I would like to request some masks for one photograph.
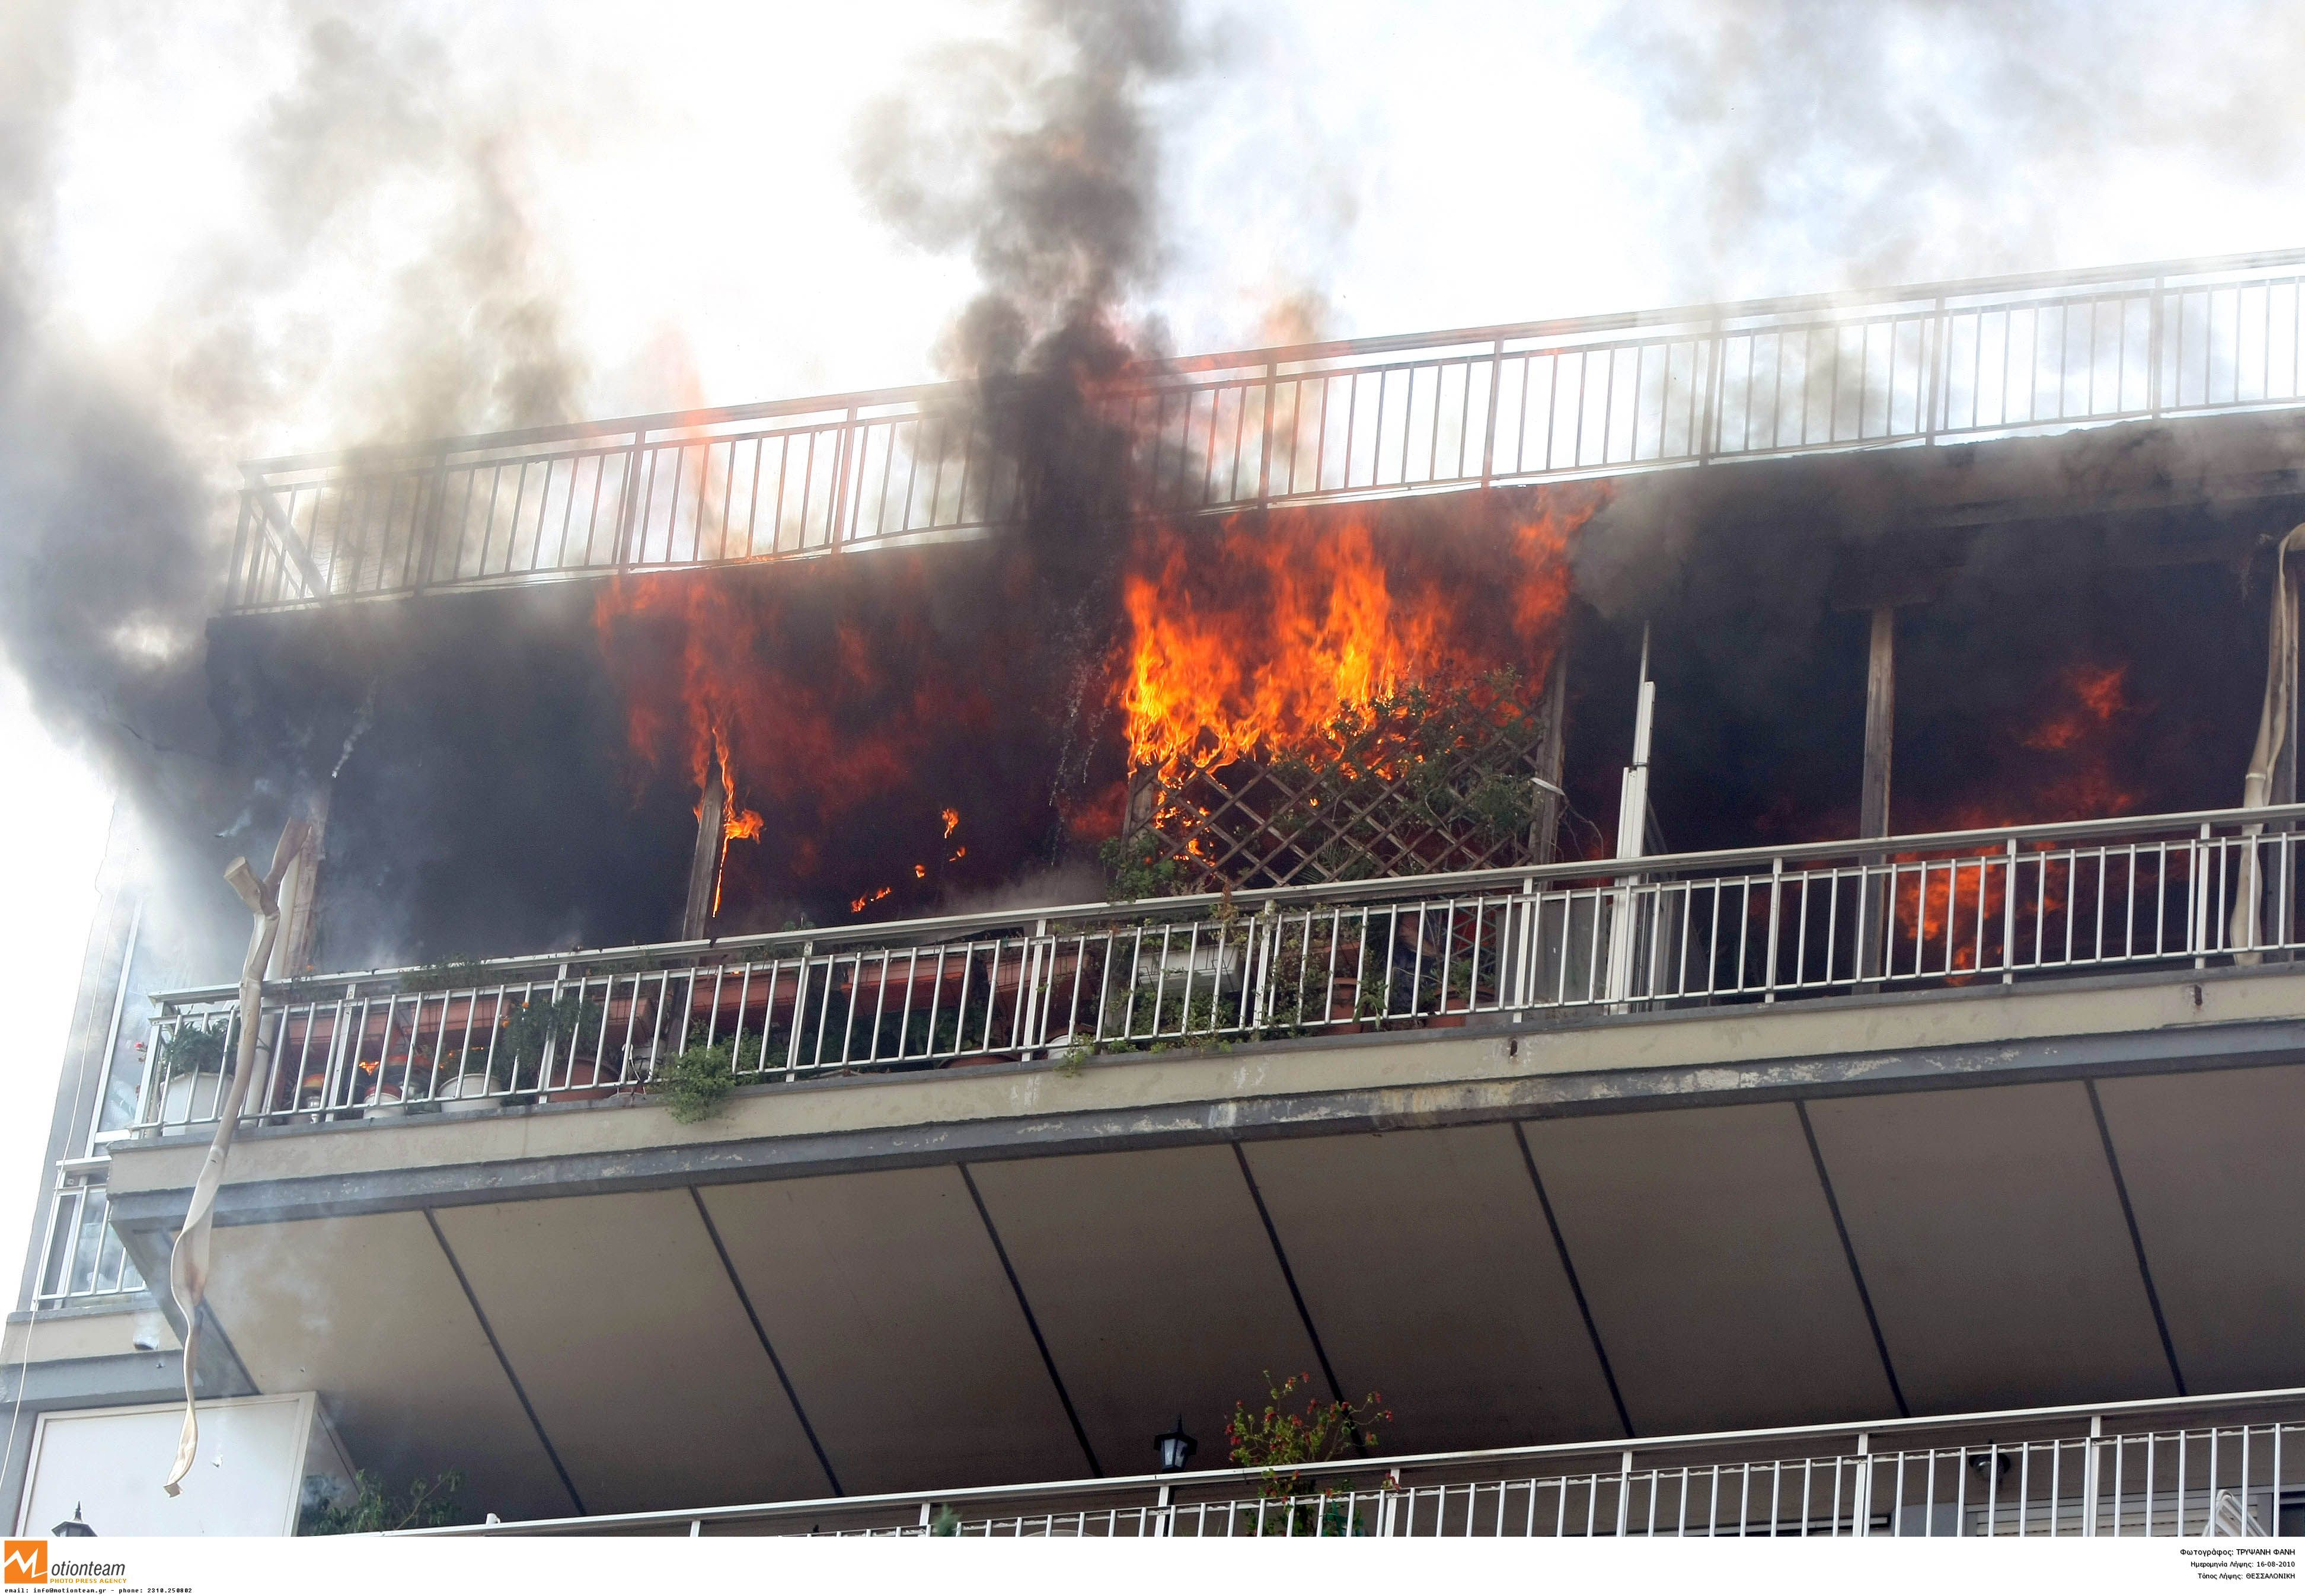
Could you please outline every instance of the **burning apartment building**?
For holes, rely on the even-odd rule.
[[[188,1385],[203,1414],[185,1501],[292,1524],[305,1475],[462,1476],[468,1518],[668,1532],[2109,1534],[2295,1528],[2304,1507],[2300,1057],[2293,689],[2304,257],[2282,254],[1152,360],[1070,359],[948,387],[846,395],[251,463],[209,653],[210,697],[267,795],[242,895],[272,929],[250,987],[220,983],[123,874],[93,932],[10,1354],[14,1522],[151,1523]],[[1227,1466],[1226,1415],[1300,1371],[1324,1399],[1383,1392],[1382,1444],[1276,1477]],[[170,1286],[171,1251],[212,1223],[203,1278]],[[237,1131],[210,1203],[194,1186],[222,1124]]]

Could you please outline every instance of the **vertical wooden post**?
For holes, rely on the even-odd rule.
[[[1859,834],[1866,838],[1889,836],[1889,810],[1893,734],[1895,608],[1884,605],[1873,609],[1867,683],[1867,706]]]
[[[306,828],[291,860],[278,894],[282,922],[266,976],[268,980],[292,980],[304,972],[311,959],[316,934],[316,908],[323,841],[333,787],[333,783],[320,787],[309,802]]]
[[[1883,604],[1872,611],[1858,834],[1866,839],[1890,836],[1890,806],[1894,715],[1895,607]],[[1874,870],[1884,862],[1882,855],[1867,855],[1859,933],[1860,942],[1859,977],[1876,981],[1886,969],[1887,921],[1884,883]]]
[[[699,940],[706,936],[711,918],[714,893],[725,844],[724,835],[727,794],[717,759],[707,760],[707,777],[700,802],[698,826],[681,932],[682,940]]]
[[[1544,693],[1544,730],[1536,752],[1536,774],[1556,792],[1541,791],[1529,840],[1529,862],[1540,865],[1552,863],[1558,853],[1558,834],[1563,803],[1557,791],[1561,785],[1564,761],[1565,683],[1568,667],[1568,650],[1564,641],[1554,652]]]
[[[1127,863],[1141,862],[1140,840],[1150,834],[1160,806],[1162,790],[1157,766],[1133,764],[1127,774],[1124,811],[1118,838],[1121,857]]]

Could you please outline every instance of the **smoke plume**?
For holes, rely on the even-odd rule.
[[[1160,352],[1162,330],[1140,310],[1163,265],[1163,147],[1156,97],[1207,63],[1207,48],[1189,35],[1177,0],[1094,4],[1077,0],[1027,0],[1009,41],[948,48],[918,63],[905,89],[872,106],[858,127],[852,163],[862,192],[898,235],[926,249],[968,250],[983,286],[949,327],[940,361],[967,395],[960,436],[976,436],[1014,468],[1025,515],[1016,582],[1030,623],[1004,652],[1032,662],[1033,685],[1064,707],[1067,722],[1057,805],[1089,780],[1117,571],[1129,518],[1129,429],[1100,401],[1130,364]]]
[[[288,79],[258,102],[239,151],[250,197],[246,214],[220,219],[146,331],[103,348],[75,329],[62,308],[52,202],[86,65],[118,20],[98,5],[34,0],[0,13],[0,653],[25,679],[38,714],[118,785],[154,836],[164,869],[189,871],[190,902],[206,902],[217,853],[244,851],[299,786],[327,775],[361,703],[361,690],[302,705],[256,746],[226,732],[238,719],[208,680],[208,626],[234,529],[233,463],[286,436],[320,446],[566,419],[578,408],[583,373],[564,340],[556,271],[519,204],[518,101],[478,94],[441,38],[361,8],[314,4],[253,13],[255,30],[285,46]],[[355,339],[331,332],[327,318],[349,310],[326,286],[352,265],[371,324]]]
[[[2087,233],[2121,221],[2090,213],[2093,199],[2120,208],[2129,182],[2164,215],[2201,203],[2203,168],[2238,186],[2294,177],[2301,149],[2294,86],[2305,64],[2305,27],[2292,6],[2253,3],[2218,8],[2209,26],[2186,27],[2168,7],[2124,0],[2081,5],[2039,0],[1982,6],[1929,0],[1823,6],[1795,0],[1666,0],[1624,6],[1595,32],[1595,61],[1634,100],[1660,162],[1659,190],[1677,197],[1660,216],[1678,240],[1685,293],[1704,295],[1813,288],[1820,262],[1856,286],[2057,266],[2073,250],[2102,256]],[[2184,157],[2187,182],[2163,181]]]

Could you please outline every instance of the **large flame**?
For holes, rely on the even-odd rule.
[[[1339,718],[1416,683],[1467,678],[1510,665],[1531,695],[1540,691],[1552,667],[1569,593],[1569,539],[1590,510],[1573,515],[1544,515],[1513,525],[1502,543],[1501,593],[1483,590],[1488,573],[1448,573],[1408,556],[1398,541],[1385,552],[1361,519],[1335,529],[1289,517],[1254,525],[1232,523],[1215,535],[1167,534],[1154,540],[1146,566],[1127,576],[1122,590],[1127,632],[1119,697],[1132,764],[1167,769],[1185,761],[1216,764],[1264,749],[1299,746]]]
[[[1003,746],[1014,737],[987,734],[1029,714],[1029,694],[988,692],[1000,678],[998,655],[972,660],[966,632],[934,627],[936,592],[908,555],[879,552],[846,571],[795,565],[753,573],[649,573],[605,582],[592,603],[595,631],[622,690],[637,799],[656,779],[681,779],[692,806],[716,771],[727,795],[721,852],[711,892],[714,912],[770,904],[821,913],[903,870],[908,906],[925,906],[975,866],[955,834],[964,807],[974,822],[985,811],[969,799],[1006,777],[996,760],[963,768],[961,750]],[[733,861],[727,843],[755,842]],[[970,843],[988,841],[984,828],[972,825]]]
[[[717,725],[710,728],[709,735],[712,756],[717,764],[723,793],[722,831],[716,864],[710,913],[717,916],[720,910],[724,887],[728,843],[737,840],[758,840],[766,823],[759,812],[744,807],[740,802],[725,734]],[[701,824],[702,818],[702,801],[701,795],[695,811]]]
[[[1505,666],[1532,700],[1551,672],[1569,594],[1569,544],[1603,490],[1550,494],[1544,513],[1527,497],[1495,495],[1436,505],[1308,512],[1140,530],[1128,539],[1110,609],[1078,615],[1056,608],[999,548],[887,551],[741,572],[635,573],[604,583],[593,604],[594,624],[625,705],[637,797],[665,777],[684,777],[691,801],[716,771],[729,796],[723,836],[759,845],[721,854],[712,900],[744,911],[916,912],[1049,862],[1070,839],[1093,843],[1115,834],[1122,818],[1122,766],[1316,736],[1340,716],[1415,684],[1485,678]],[[1067,717],[1050,692],[1100,679],[1066,662],[1080,638],[1110,626],[1110,700],[1123,735],[1084,751]]]

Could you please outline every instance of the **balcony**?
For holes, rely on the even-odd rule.
[[[2305,1390],[2031,1410],[1849,1425],[1330,1462],[1275,1475],[1234,1467],[1149,1476],[407,1532],[422,1537],[693,1534],[1034,1538],[1392,1537],[1434,1538],[1756,1537],[2292,1538],[2305,1526]]]
[[[1871,1533],[1892,1503],[1973,1515],[1981,1482],[1992,1527],[2073,1528],[2085,1433],[2005,1426],[1906,1451],[1904,1483],[1847,1461],[1868,1415],[1921,1421],[2054,1402],[2107,1404],[2297,1387],[2305,1267],[2284,1240],[2305,1218],[2305,1085],[2293,807],[2137,818],[1044,910],[319,978],[268,989],[270,1055],[219,1193],[204,1391],[319,1390],[354,1464],[398,1476],[462,1467],[479,1508],[519,1520],[855,1498],[810,1523],[915,1528],[924,1480],[973,1527],[1208,1501],[1208,1532],[1248,1532],[1262,1491],[1212,1477],[1167,1503],[1125,1478],[1180,1411],[1204,1444],[1264,1370],[1309,1371],[1349,1396],[1381,1389],[1407,1450],[1552,1447],[1454,1474],[1415,1504],[1362,1477],[1348,1524],[1511,1523],[1854,1528],[1861,1471]],[[222,989],[166,994],[149,1048],[138,1133],[110,1144],[105,1225],[144,1279],[158,1279],[201,1162],[235,1014]],[[744,1082],[706,1122],[677,1123],[650,1086],[699,1047],[724,1048]],[[2154,1442],[2152,1514],[2202,1511],[2203,1443]],[[1654,1457],[1657,1439],[1777,1425],[1835,1431]],[[1694,1460],[1773,1462],[1736,1475],[1737,1510],[1682,1491]],[[2039,1447],[1986,1483],[1968,1457],[2021,1439]],[[1103,1482],[995,1498],[955,1492],[1089,1476]],[[2142,1456],[2096,1448],[2128,1491]],[[2182,1498],[2159,1482],[2182,1453]]]
[[[1573,1025],[1599,1017],[1787,1006],[1830,998],[1876,1001],[1900,993],[2288,961],[2300,947],[2297,823],[2305,804],[1703,853],[1022,911],[298,980],[268,989],[268,1072],[247,1097],[247,1122],[283,1125],[636,1099],[675,1057],[707,1047],[744,1085],[1034,1062],[1067,1067],[1177,1051],[1448,1030]],[[162,1135],[215,1122],[238,1023],[236,990],[218,987],[160,994],[135,1131]]]
[[[1956,443],[2114,423],[2295,407],[2305,402],[2304,253],[2293,251],[1656,310],[1201,356],[1146,369],[1107,403],[1134,445],[1135,500],[1151,514],[1182,515],[1649,472],[1728,461]],[[982,534],[1016,519],[1015,468],[993,450],[964,389],[914,386],[249,463],[226,586],[226,612],[264,611],[427,590],[785,558]]]

